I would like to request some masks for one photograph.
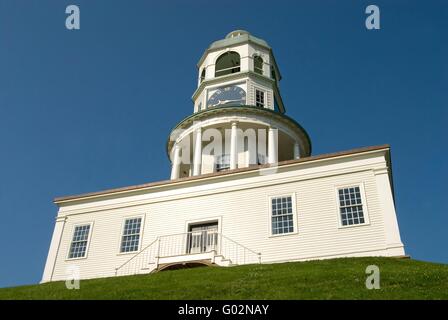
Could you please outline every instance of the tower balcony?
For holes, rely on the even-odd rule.
[[[175,179],[192,176],[265,164],[274,164],[280,161],[296,159],[309,156],[311,152],[311,145],[308,135],[300,125],[292,119],[282,114],[265,109],[249,106],[233,106],[206,110],[195,114],[183,120],[173,129],[167,144],[167,151],[172,163],[171,179]]]

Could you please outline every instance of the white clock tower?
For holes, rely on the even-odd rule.
[[[67,268],[79,267],[82,279],[149,273],[157,271],[205,265],[231,266],[247,264],[313,260],[331,258],[377,256],[403,257],[405,253],[399,230],[395,209],[389,145],[372,146],[334,153],[311,156],[311,142],[305,130],[295,121],[286,115],[279,89],[280,72],[268,43],[238,29],[210,45],[198,63],[198,85],[193,95],[194,112],[172,130],[166,147],[172,163],[171,179],[133,186],[57,198],[58,213],[42,282],[67,280]]]
[[[243,30],[237,30],[229,33],[226,37],[211,44],[200,59],[198,65],[198,86],[192,97],[194,104],[194,113],[180,122],[172,131],[166,147],[172,163],[171,179],[175,179],[220,171],[247,167],[267,163],[273,164],[281,161],[310,156],[311,150],[311,142],[305,130],[295,121],[285,115],[285,108],[280,94],[279,83],[281,76],[271,48],[264,40],[255,37]]]

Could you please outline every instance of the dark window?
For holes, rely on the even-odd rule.
[[[262,75],[263,73],[263,59],[259,56],[255,56],[254,59],[254,72]]]
[[[230,169],[230,155],[228,154],[224,154],[216,157],[216,171],[221,171],[225,170]]]
[[[237,52],[230,51],[223,54],[217,59],[215,67],[215,77],[217,77],[229,74],[240,72],[240,56]]]
[[[264,92],[260,90],[256,90],[256,106],[259,107],[264,107],[265,105],[265,101]]]
[[[267,163],[266,158],[266,156],[262,154],[258,154],[257,157],[257,164],[260,165],[265,164]]]
[[[275,80],[276,81],[277,79],[275,69],[272,65],[271,68],[271,78]]]
[[[201,83],[205,78],[205,74],[206,72],[205,68],[204,68],[201,73],[200,80]]]

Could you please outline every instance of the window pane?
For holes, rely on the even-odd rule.
[[[263,107],[265,105],[264,98],[264,92],[259,90],[256,90],[256,106],[259,107]]]
[[[271,68],[271,78],[275,80],[277,80],[277,79],[274,67],[272,65]]]
[[[230,169],[230,154],[222,154],[224,155],[219,155],[214,158],[216,158],[215,161],[216,171],[221,171],[225,170]]]
[[[353,225],[365,223],[361,195],[359,185],[354,187],[343,188],[338,190],[340,209],[341,218],[341,222],[343,226],[348,225]]]
[[[85,257],[86,254],[88,238],[90,230],[90,225],[91,224],[87,225],[76,226],[74,232],[69,252],[69,259]]]
[[[141,218],[132,218],[130,219],[126,219],[125,221],[123,233],[122,240],[120,248],[120,252],[130,252],[137,251],[139,247],[140,232],[141,226]]]
[[[201,73],[200,80],[201,83],[205,78],[205,68],[204,68]]]
[[[259,74],[263,74],[263,60],[260,56],[256,56],[255,58],[254,56],[254,71]]]
[[[293,215],[292,200],[291,196],[284,197],[272,198],[271,203],[272,209],[271,216],[272,234],[274,235],[294,232],[294,224]]]

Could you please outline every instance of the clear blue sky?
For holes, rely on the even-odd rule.
[[[69,195],[166,179],[171,172],[164,148],[170,128],[194,110],[190,98],[196,86],[196,64],[206,47],[232,30],[242,28],[267,41],[272,46],[283,77],[281,89],[288,115],[296,119],[309,133],[313,143],[313,155],[387,143],[391,144],[397,210],[401,234],[408,254],[417,259],[448,263],[447,151],[448,89],[448,3],[444,1],[194,1],[128,1],[0,0],[0,198],[0,287],[39,282],[42,274],[57,211],[52,199],[56,196]],[[381,8],[381,31],[367,31],[364,25],[365,7],[374,3]],[[81,31],[65,30],[65,6],[78,3],[81,10]]]

